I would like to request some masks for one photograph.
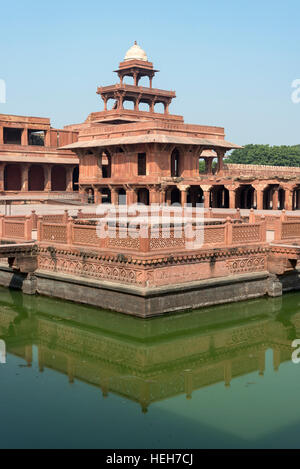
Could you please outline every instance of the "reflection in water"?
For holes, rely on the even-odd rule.
[[[222,306],[201,311],[167,316],[146,321],[109,312],[44,298],[23,296],[3,289],[1,293],[0,316],[0,336],[6,343],[8,353],[25,359],[29,368],[31,366],[33,345],[37,346],[39,370],[41,374],[47,368],[67,375],[70,383],[79,380],[101,389],[103,396],[107,398],[112,393],[138,403],[145,414],[151,404],[182,394],[191,399],[196,390],[222,382],[228,389],[235,378],[254,372],[264,376],[266,350],[272,349],[274,370],[279,370],[280,364],[291,359],[291,341],[300,336],[300,313],[295,312],[293,295],[285,297],[285,308],[282,312],[282,298],[275,299],[255,300],[246,303]]]
[[[0,426],[0,447],[136,448],[285,447],[299,447],[300,409],[298,404],[300,388],[300,367],[291,363],[292,341],[300,337],[300,293],[292,294],[276,299],[268,298],[145,320],[52,299],[24,296],[20,293],[0,288],[0,339],[4,340],[7,348],[7,364],[0,366],[0,416],[5,425]]]

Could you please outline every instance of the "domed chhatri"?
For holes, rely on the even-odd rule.
[[[128,50],[124,59],[124,61],[135,60],[139,60],[147,62],[148,60],[148,58],[146,52],[138,45],[136,41],[135,41],[134,45]]]

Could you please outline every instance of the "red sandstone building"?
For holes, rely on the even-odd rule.
[[[78,190],[78,160],[75,154],[68,150],[58,150],[58,146],[68,144],[77,140],[77,133],[66,130],[59,130],[51,128],[49,119],[6,115],[0,114],[0,194],[5,195],[19,195],[30,196],[34,194],[42,197],[45,193],[54,192],[74,191]]]
[[[158,203],[195,203],[204,202],[205,207],[221,208],[300,209],[300,168],[241,165],[225,165],[224,160],[226,152],[239,146],[226,141],[224,128],[185,124],[182,116],[170,114],[170,105],[176,96],[174,91],[166,91],[152,87],[156,71],[143,50],[136,43],[128,52],[116,71],[119,78],[119,84],[97,88],[104,103],[104,111],[91,113],[83,124],[67,126],[62,130],[52,129],[49,119],[0,115],[0,192],[4,195],[22,194],[27,195],[79,190],[81,194],[90,194],[90,200],[96,203],[109,202],[119,204],[141,202],[145,204]],[[205,163],[205,170],[201,172],[199,163],[202,159]],[[148,80],[147,86],[140,86],[142,80]],[[215,169],[212,161],[218,161]]]

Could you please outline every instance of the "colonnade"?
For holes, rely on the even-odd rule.
[[[11,191],[25,192],[32,191],[65,191],[69,192],[73,191],[74,179],[76,166],[72,165],[47,164],[29,163],[2,163],[0,165],[0,192]],[[77,173],[75,178],[77,180]]]
[[[188,203],[194,206],[197,204],[203,204],[205,208],[249,209],[254,208],[258,210],[295,210],[300,209],[300,185],[287,187],[271,184],[264,186],[256,186],[248,184],[243,184],[235,186],[231,185],[226,185],[216,184],[211,186],[199,185],[169,185],[165,186],[159,185],[138,186],[118,185],[100,186],[96,185],[79,187],[81,192],[90,196],[90,200],[97,204],[108,202],[117,205],[140,203],[147,205],[156,204],[164,204],[171,205],[175,203],[182,205],[182,206]]]

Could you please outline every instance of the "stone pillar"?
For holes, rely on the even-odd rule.
[[[235,190],[229,190],[229,208],[231,209],[235,209],[236,207],[236,194]]]
[[[51,173],[52,169],[52,165],[46,165],[44,166],[45,182],[45,191],[50,192],[52,189]]]
[[[257,199],[257,210],[263,210],[263,190],[261,189],[256,189]]]
[[[274,189],[272,196],[272,209],[274,210],[278,210],[279,194],[279,189],[275,188],[277,189]]]
[[[94,194],[95,204],[97,205],[102,204],[102,195],[101,188],[97,189],[99,188],[94,187]]]
[[[149,193],[150,205],[155,204],[159,204],[160,202],[160,195],[159,191],[155,188],[150,188],[150,189]]]
[[[66,191],[68,192],[72,192],[73,190],[73,167],[67,167],[66,170]]]
[[[188,191],[190,187],[191,186],[184,186],[182,187],[178,187],[181,192],[181,206],[184,207],[187,203]]]
[[[104,102],[104,111],[107,111],[107,98],[102,98]],[[120,78],[120,82],[122,85],[122,81]]]
[[[111,203],[116,206],[117,206],[119,201],[118,198],[118,192],[116,188],[112,188],[111,191]]]
[[[23,165],[22,166],[22,174],[21,172],[22,182],[21,191],[27,191],[29,190],[28,177],[29,169],[29,165],[25,164]]]
[[[203,191],[204,201],[204,208],[210,208],[210,191]]]
[[[0,166],[0,192],[4,191],[4,174],[5,164],[1,163]]]
[[[137,194],[136,190],[132,189],[127,189],[126,193],[126,197],[127,205],[129,206],[137,203]]]
[[[23,129],[21,137],[21,145],[26,146],[28,145],[28,129],[26,128],[24,129]]]
[[[4,139],[3,130],[3,126],[0,126],[0,145],[4,144]]]
[[[285,209],[291,211],[293,210],[293,190],[287,189],[285,191]]]
[[[50,147],[51,145],[51,130],[47,130],[49,131],[45,131],[45,145],[46,147]]]
[[[160,192],[160,204],[165,204],[166,200],[166,193],[165,189],[161,189]]]
[[[218,159],[218,163],[217,172],[218,173],[222,172],[224,167],[223,160],[225,153],[225,151],[223,150],[217,150]]]

